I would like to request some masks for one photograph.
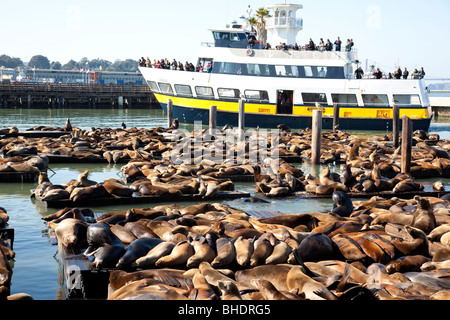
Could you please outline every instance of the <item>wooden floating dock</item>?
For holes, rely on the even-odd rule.
[[[31,138],[41,138],[45,137],[58,138],[64,135],[70,134],[70,132],[62,131],[18,131],[20,132],[12,133],[5,133],[4,135],[0,136],[0,138],[20,137]]]
[[[107,165],[108,161],[104,158],[96,157],[83,157],[69,156],[63,155],[43,154],[39,154],[39,156],[46,157],[48,158],[50,164],[51,163],[106,163]],[[127,163],[132,159],[120,159],[116,162],[119,163]]]
[[[91,260],[79,258],[75,259],[70,259],[70,257],[81,252],[72,253],[64,246],[58,242],[54,234],[51,234],[52,242],[58,245],[59,265],[62,271],[62,294],[65,299],[108,299],[109,281],[110,272],[118,269],[114,268],[109,268],[95,269],[92,264]],[[258,218],[268,218],[280,215],[283,213],[276,211],[267,211],[247,210],[246,213],[251,216]]]
[[[0,172],[0,183],[29,183],[36,182],[38,178],[39,175],[34,173],[18,172]]]
[[[187,195],[175,196],[171,195],[163,197],[159,196],[122,197],[114,197],[90,199],[82,202],[75,202],[69,199],[59,200],[51,200],[45,201],[35,200],[41,203],[48,208],[82,207],[90,207],[107,206],[131,204],[141,204],[150,203],[171,202],[196,201],[203,201],[226,200],[231,199],[246,198],[250,197],[250,194],[246,192],[236,191],[227,191],[225,192],[218,192],[215,196],[207,198],[203,198],[203,196],[197,195]]]
[[[396,197],[403,199],[412,199],[416,196],[427,197],[434,197],[439,198],[445,195],[450,194],[450,191],[439,192],[431,191],[433,192],[422,191],[400,192],[384,191],[379,192],[375,192],[369,193],[361,192],[357,193],[351,192],[347,193],[350,198],[371,198],[376,196],[388,199]],[[295,193],[295,198],[318,199],[323,198],[321,199],[330,198],[331,200],[332,195],[319,195],[302,191]]]

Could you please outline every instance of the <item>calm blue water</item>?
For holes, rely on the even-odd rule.
[[[48,230],[41,216],[55,212],[54,208],[47,210],[35,206],[30,199],[30,190],[37,186],[32,183],[18,183],[10,184],[0,183],[0,205],[6,209],[10,218],[9,224],[15,231],[14,251],[16,252],[11,289],[12,293],[26,292],[38,300],[50,300],[61,299],[60,272],[58,265],[58,259],[57,246],[52,244],[47,234]],[[37,110],[3,109],[0,113],[0,128],[15,126],[22,130],[38,125],[57,126],[64,126],[67,117],[70,117],[72,125],[85,129],[93,127],[102,127],[119,128],[122,122],[126,123],[128,127],[149,128],[166,125],[166,119],[161,110],[103,110],[49,110],[45,109]],[[268,204],[251,204],[243,203],[238,200],[224,202],[228,204],[245,209],[276,210],[285,213],[295,213],[327,210],[333,207],[330,200],[286,199],[275,200]],[[51,164],[51,169],[56,173],[50,176],[52,183],[64,183],[75,178],[86,169],[90,170],[89,178],[98,181],[113,177],[120,177],[120,165],[107,165],[85,164],[81,165]],[[449,118],[440,117],[439,122],[433,122],[430,132],[439,133],[442,139],[450,139],[450,123]],[[130,209],[129,205],[93,208],[95,213]],[[254,184],[248,183],[238,183],[235,188],[254,194]],[[151,205],[138,205],[135,207],[147,207]],[[308,168],[300,167],[308,173]],[[446,179],[446,184],[450,186],[450,181]]]

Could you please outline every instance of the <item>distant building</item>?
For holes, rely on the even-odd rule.
[[[86,84],[90,83],[99,84],[145,84],[145,81],[140,72],[113,72],[109,71],[67,70],[60,70],[38,69],[28,68],[26,69],[20,69],[13,74],[15,75],[8,80],[13,81],[25,81],[36,82],[59,83],[77,83]]]

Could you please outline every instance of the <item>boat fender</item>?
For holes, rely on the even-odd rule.
[[[246,52],[247,56],[252,56],[254,52],[252,49],[248,49]]]

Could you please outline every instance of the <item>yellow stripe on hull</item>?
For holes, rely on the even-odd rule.
[[[167,99],[171,99],[174,105],[192,108],[203,109],[209,109],[211,105],[215,105],[218,111],[234,112],[238,112],[239,108],[238,102],[234,101],[206,100],[199,98],[195,98],[175,96],[171,96],[155,93],[156,100],[161,103],[167,103]],[[339,118],[392,118],[392,108],[388,108],[344,107],[339,107]],[[268,114],[277,115],[277,106],[273,104],[257,104],[245,102],[245,113]],[[412,119],[429,119],[428,109],[422,107],[418,108],[399,108],[399,114],[400,118],[405,115]],[[297,116],[305,116],[310,117],[316,107],[306,106],[294,106],[292,115]],[[330,107],[323,107],[323,117],[333,117],[334,113],[334,108]]]

